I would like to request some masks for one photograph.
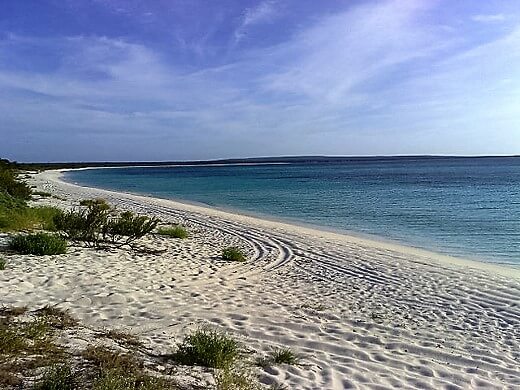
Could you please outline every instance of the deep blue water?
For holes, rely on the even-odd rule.
[[[100,169],[67,172],[66,180],[84,185],[153,195],[158,197],[200,202],[209,205],[317,225],[346,231],[379,236],[407,244],[448,254],[493,262],[520,265],[520,158],[459,158],[421,159],[371,159],[356,161],[276,165],[220,166],[200,166]]]

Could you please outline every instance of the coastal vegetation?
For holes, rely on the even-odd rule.
[[[161,227],[157,230],[157,234],[174,238],[184,239],[187,238],[189,234],[188,233],[185,227],[184,227],[180,225],[176,225],[172,226],[166,227]]]
[[[82,242],[91,247],[101,248],[110,246],[121,247],[129,244],[143,237],[154,230],[159,222],[158,218],[136,215],[129,211],[119,212],[102,199],[94,199],[90,200],[82,200],[79,208],[57,214],[53,220],[56,228],[65,238],[77,242]]]
[[[299,358],[291,349],[287,348],[278,348],[271,352],[269,360],[274,364],[280,364],[297,365],[299,362]]]
[[[35,390],[66,390],[70,389],[121,390],[125,389],[162,390],[180,388],[165,371],[155,369],[162,364],[170,364],[168,373],[177,365],[201,367],[213,375],[216,390],[249,390],[260,389],[255,366],[244,352],[243,345],[224,332],[207,328],[200,328],[188,334],[171,355],[153,355],[136,336],[121,330],[97,330],[84,327],[66,310],[49,305],[30,311],[25,307],[0,307],[0,389],[31,388]],[[17,232],[9,238],[9,248],[17,253],[37,255],[55,255],[65,253],[68,245],[82,245],[98,249],[130,247],[137,240],[154,231],[161,236],[184,239],[190,235],[183,225],[164,226],[156,229],[160,219],[117,210],[102,199],[84,199],[75,208],[65,211],[55,207],[28,205],[33,195],[38,200],[55,196],[49,193],[32,190],[22,177],[16,164],[0,159],[0,231]],[[222,252],[222,259],[241,262],[246,260],[246,254],[238,247],[227,247]],[[76,333],[89,342],[80,348],[62,342]],[[6,260],[0,256],[0,271],[6,268]]]
[[[54,255],[66,253],[67,243],[64,239],[58,236],[51,234],[39,232],[34,234],[24,235],[20,234],[13,237],[10,242],[10,248],[22,254],[29,254],[41,256],[42,255]]]
[[[185,365],[198,365],[211,368],[216,368],[221,369],[228,368],[240,357],[240,346],[236,341],[224,333],[215,330],[200,328],[186,336],[182,343],[178,346],[178,350],[174,355],[174,359],[178,362]]]
[[[0,388],[12,389],[19,388],[31,388],[35,390],[61,390],[80,389],[103,390],[167,390],[185,388],[177,384],[169,374],[177,364],[204,367],[213,375],[217,390],[261,390],[257,376],[249,363],[241,345],[226,333],[208,328],[200,328],[188,334],[173,355],[156,355],[147,350],[137,337],[120,331],[98,330],[83,326],[65,310],[52,306],[46,306],[41,309],[30,311],[25,307],[0,307]],[[68,343],[62,344],[64,333],[91,341],[84,347],[79,349]],[[168,366],[166,370],[156,368],[163,365]]]
[[[47,206],[41,207],[29,207],[27,201],[31,199],[32,190],[24,181],[19,178],[20,175],[17,164],[1,159],[0,162],[0,231],[17,231],[29,229],[38,229],[53,230],[53,219],[56,214],[59,213],[59,209]]]
[[[227,247],[222,250],[222,259],[229,261],[233,261],[242,262],[246,261],[246,257],[244,253],[240,248],[236,247]]]

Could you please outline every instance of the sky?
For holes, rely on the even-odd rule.
[[[417,154],[468,155],[520,154],[520,1],[428,0],[259,0],[0,0],[0,156],[19,161],[164,161],[288,155],[394,155]]]

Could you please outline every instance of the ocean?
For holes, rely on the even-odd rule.
[[[77,184],[203,204],[246,214],[311,225],[353,234],[380,238],[449,255],[509,265],[520,266],[520,158],[507,157],[499,158],[349,158],[330,161],[317,161],[281,164],[168,166],[91,169],[66,172],[65,179]]]

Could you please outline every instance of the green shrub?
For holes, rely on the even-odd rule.
[[[237,342],[225,334],[217,331],[206,329],[198,329],[187,336],[179,346],[177,352],[174,354],[174,358],[178,363],[186,365],[198,365],[213,368],[220,368],[222,369],[230,367],[240,356],[240,350]]]
[[[109,215],[111,210],[109,205],[104,200],[98,199],[93,200],[84,200],[79,203],[86,208],[61,213],[55,216],[54,220],[54,224],[57,230],[61,232],[68,238],[74,241],[83,241],[92,246],[97,246],[100,241],[103,228],[107,223]]]
[[[13,197],[21,199],[26,200],[30,199],[31,194],[31,190],[29,186],[24,182],[18,179],[16,171],[12,169],[7,168],[7,169],[0,167],[0,192],[3,192]]]
[[[246,260],[246,258],[244,254],[240,248],[236,247],[228,247],[222,250],[222,258],[225,260],[242,262]]]
[[[124,245],[141,238],[155,229],[159,221],[155,218],[150,218],[146,216],[137,216],[127,210],[116,217],[109,219],[102,229],[103,238],[115,244]]]
[[[158,229],[157,233],[160,235],[168,236],[168,237],[184,239],[188,237],[188,233],[186,229],[183,226],[179,225],[174,225],[176,226],[166,227],[162,227]]]
[[[59,364],[51,367],[45,371],[41,380],[34,385],[33,390],[72,390],[78,388],[71,367],[67,364]]]
[[[54,223],[57,230],[61,232],[66,237],[75,241],[83,241],[89,246],[100,247],[108,243],[120,246],[131,243],[149,233],[155,229],[159,221],[157,218],[152,218],[145,216],[138,216],[129,211],[118,214],[103,199],[95,199],[93,200],[83,200],[79,203],[84,208],[61,213],[54,218]]]
[[[2,258],[0,258],[0,270],[5,270],[6,266],[6,260]]]
[[[51,255],[62,254],[66,252],[67,244],[65,240],[57,236],[44,233],[35,233],[37,234],[25,235],[18,235],[13,238],[10,243],[10,248],[22,254],[45,255]]]

